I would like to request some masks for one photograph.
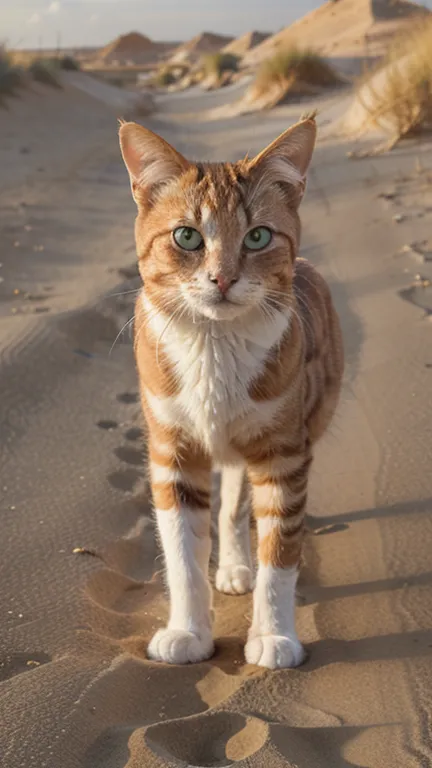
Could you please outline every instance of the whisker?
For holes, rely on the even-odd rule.
[[[109,294],[108,294],[107,298],[115,297],[120,296],[136,293],[138,293],[142,290],[143,286],[140,286],[140,288],[126,291]]]
[[[109,358],[111,354],[117,341],[123,332],[135,319],[135,315],[133,315],[133,317],[128,320],[121,329],[117,335],[109,351],[108,356]]]

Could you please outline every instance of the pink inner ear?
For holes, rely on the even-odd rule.
[[[142,156],[138,149],[134,140],[130,138],[124,137],[122,140],[122,150],[125,163],[132,178],[137,181],[139,180],[142,170]]]
[[[138,186],[145,188],[168,181],[180,175],[188,166],[188,161],[161,137],[148,130],[134,123],[123,124],[120,130],[120,141],[123,157],[131,178],[132,188]]]

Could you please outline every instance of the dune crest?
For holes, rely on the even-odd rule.
[[[324,4],[268,39],[248,53],[244,59],[244,66],[258,66],[262,61],[282,48],[301,44],[304,48],[311,47],[322,55],[346,57],[382,54],[390,37],[404,25],[413,20],[429,14],[427,9],[415,3],[402,0],[395,2],[388,0],[328,0]]]

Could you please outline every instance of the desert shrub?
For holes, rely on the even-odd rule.
[[[390,48],[378,71],[374,72],[359,88],[358,97],[373,123],[392,135],[392,140],[389,146],[401,139],[432,128],[432,21],[423,22],[422,27],[416,26],[403,36],[397,39]]]
[[[176,77],[173,71],[168,68],[163,68],[157,72],[155,76],[155,82],[158,86],[162,87],[166,87],[175,83],[176,81]]]
[[[228,52],[218,52],[213,54],[209,54],[203,57],[203,67],[206,75],[214,75],[220,78],[224,72],[234,72],[238,70],[240,59],[238,56]]]
[[[0,101],[3,97],[13,95],[19,87],[23,85],[24,81],[24,73],[21,67],[14,65],[13,60],[4,48],[0,46]]]
[[[256,83],[256,90],[263,92],[277,84],[282,87],[291,82],[301,82],[309,85],[322,86],[330,86],[340,84],[340,79],[331,66],[314,51],[307,49],[299,49],[294,46],[285,50],[278,51],[275,55],[263,62],[257,74]]]
[[[42,58],[40,59],[36,59],[29,65],[29,73],[34,80],[43,84],[58,88],[61,87],[59,79],[59,64],[57,59]]]
[[[69,71],[76,71],[80,70],[80,66],[78,61],[73,56],[65,55],[59,59],[59,65],[61,69]]]

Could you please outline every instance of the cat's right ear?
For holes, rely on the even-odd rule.
[[[167,142],[158,135],[136,123],[130,122],[121,122],[119,136],[122,155],[130,177],[132,194],[138,206],[149,202],[156,189],[182,174],[189,166],[189,162]]]

